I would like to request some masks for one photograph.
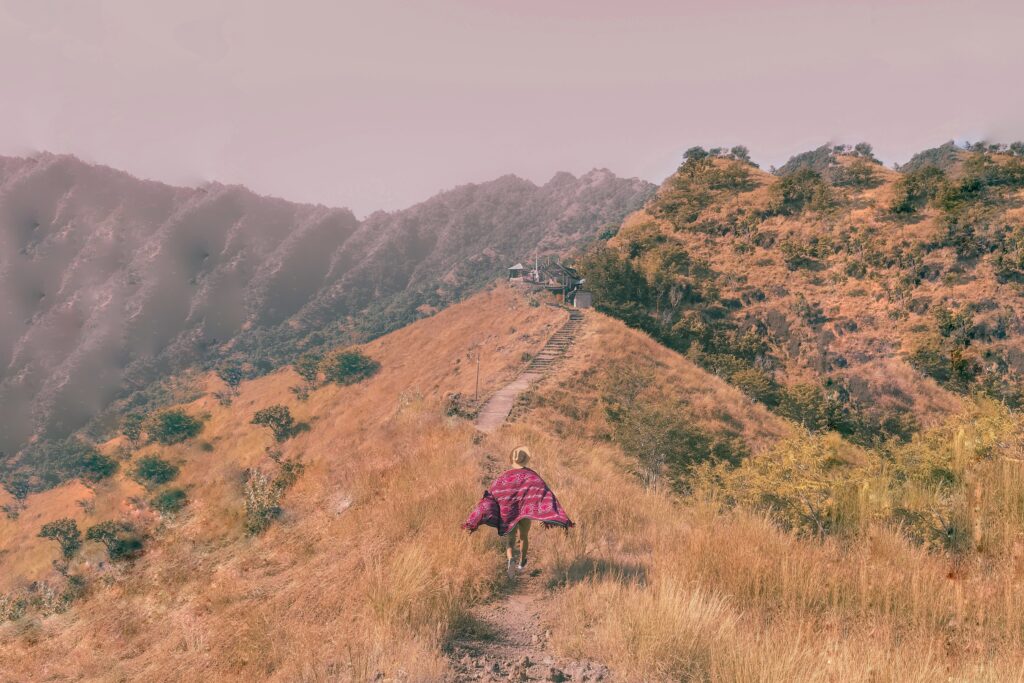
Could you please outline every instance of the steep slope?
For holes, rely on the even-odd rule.
[[[40,617],[55,606],[38,598],[28,615],[0,628],[0,657],[16,663],[10,674],[26,681],[46,675],[123,676],[156,680],[228,678],[237,675],[292,679],[299,675],[324,676],[414,668],[413,680],[433,680],[448,667],[437,649],[463,624],[464,610],[498,585],[490,535],[461,536],[457,528],[477,497],[488,454],[504,452],[513,436],[505,429],[481,442],[468,421],[444,417],[439,399],[448,392],[472,392],[475,374],[468,359],[482,343],[481,390],[486,395],[515,375],[567,317],[564,309],[532,302],[503,285],[365,345],[363,351],[382,364],[378,375],[353,386],[326,385],[300,403],[287,388],[298,380],[290,368],[245,383],[229,407],[208,395],[185,407],[189,413],[204,417],[204,429],[196,440],[177,446],[143,445],[115,476],[89,488],[73,482],[29,497],[18,519],[0,519],[0,594],[21,595],[35,580],[34,596],[65,581],[49,564],[60,557],[55,542],[35,536],[41,525],[62,517],[75,518],[82,529],[108,519],[126,520],[148,535],[145,554],[131,565],[107,562],[100,543],[88,542],[66,572],[84,577],[89,591],[64,614]],[[566,361],[541,383],[537,395],[563,391],[584,367],[647,357],[663,369],[663,388],[704,395],[716,408],[695,407],[710,434],[722,418],[763,445],[789,429],[726,384],[620,323],[595,313]],[[285,459],[300,458],[305,470],[284,498],[284,513],[263,537],[249,538],[243,533],[245,468],[274,469],[263,448],[274,443],[265,429],[248,423],[256,410],[277,403],[287,405],[310,429],[279,445]],[[190,503],[180,515],[162,515],[146,502],[154,496],[129,478],[141,459],[155,454],[181,467],[174,485],[186,488]],[[538,452],[538,468],[551,467],[572,452],[552,442]],[[571,507],[584,483],[568,478],[559,482]],[[539,426],[551,423],[540,410],[524,414]],[[582,401],[604,400],[581,389]],[[120,443],[116,439],[103,448],[111,453]]]
[[[541,187],[511,176],[454,189],[405,211],[374,215],[361,223],[348,211],[257,196],[241,187],[214,184],[200,188],[178,188],[139,180],[108,168],[87,165],[72,157],[45,155],[36,158],[0,160],[0,446],[0,452],[14,453],[32,437],[60,438],[81,427],[116,400],[191,365],[228,357],[246,363],[251,375],[287,361],[306,348],[379,335],[474,292],[522,255],[576,249],[645,201],[651,186],[638,180],[622,180],[603,170],[576,177],[561,173]],[[134,402],[150,400],[139,393]]]
[[[796,157],[773,176],[743,161],[696,149],[642,210],[629,217],[607,247],[592,254],[586,267],[598,306],[649,332],[784,414],[812,428],[833,428],[864,443],[889,437],[904,438],[960,409],[960,395],[982,392],[1019,406],[1024,368],[1024,330],[1020,292],[1020,235],[1024,229],[1024,159],[1005,150],[942,148],[917,157],[906,174],[886,169],[872,159],[868,145],[863,151],[826,147]]]

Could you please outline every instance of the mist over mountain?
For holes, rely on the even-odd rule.
[[[578,178],[563,172],[541,187],[513,176],[457,188],[403,211],[375,214],[360,222],[349,210],[295,203],[254,194],[242,187],[213,184],[200,188],[182,188],[138,179],[110,168],[89,165],[73,157],[44,154],[35,158],[0,158],[0,451],[12,453],[36,436],[59,438],[83,426],[115,400],[191,365],[240,354],[264,371],[304,349],[331,341],[376,336],[459,299],[500,274],[511,258],[578,249],[642,204],[654,189],[649,183],[597,169]]]

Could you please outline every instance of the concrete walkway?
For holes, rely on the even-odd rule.
[[[565,353],[573,341],[583,319],[581,311],[571,310],[567,321],[548,341],[523,372],[514,380],[500,389],[487,400],[478,413],[476,424],[477,429],[486,433],[493,432],[504,423],[511,411],[518,396],[531,387],[533,383],[544,377],[550,369]]]

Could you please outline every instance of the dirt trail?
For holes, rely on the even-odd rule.
[[[608,668],[594,662],[566,660],[555,657],[548,647],[548,633],[544,621],[546,579],[542,568],[535,568],[510,579],[504,589],[493,601],[476,606],[471,612],[470,620],[450,646],[450,659],[455,681],[611,681]]]
[[[454,681],[610,681],[608,668],[596,662],[567,660],[556,657],[548,646],[549,633],[545,623],[547,579],[543,567],[530,566],[528,570],[507,579],[498,594],[491,601],[473,607],[467,621],[448,647]],[[561,359],[572,344],[584,319],[581,311],[571,310],[567,321],[550,339],[519,376],[493,395],[480,410],[476,425],[481,432],[493,432],[505,422],[518,396],[546,374]],[[486,462],[484,470],[495,476],[501,468],[498,462]]]
[[[577,310],[571,310],[567,321],[552,336],[541,350],[518,377],[491,396],[479,411],[476,422],[477,429],[486,433],[493,432],[503,424],[509,415],[517,397],[526,390],[536,381],[542,378],[566,352],[573,342],[583,320],[583,314]]]

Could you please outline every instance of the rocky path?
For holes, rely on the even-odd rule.
[[[561,660],[554,656],[548,646],[548,634],[543,620],[545,583],[542,569],[535,568],[510,580],[504,591],[491,602],[479,605],[472,611],[470,622],[450,645],[450,658],[454,681],[610,681],[610,674],[606,667],[592,662]]]
[[[453,681],[610,681],[608,668],[594,662],[565,660],[555,657],[548,644],[549,633],[544,620],[547,580],[543,568],[532,567],[527,571],[506,579],[503,588],[493,600],[474,607],[467,622],[448,646]],[[476,426],[482,432],[493,432],[505,422],[518,396],[546,374],[564,355],[571,345],[583,321],[583,313],[572,309],[566,323],[556,331],[518,377],[494,394],[484,405],[478,415]],[[487,462],[484,470],[500,471],[500,463]]]
[[[577,310],[571,310],[567,321],[550,339],[519,376],[492,395],[479,411],[476,422],[477,429],[486,433],[493,432],[505,422],[518,396],[525,391],[535,382],[544,376],[565,353],[571,345],[583,321],[583,314]]]

